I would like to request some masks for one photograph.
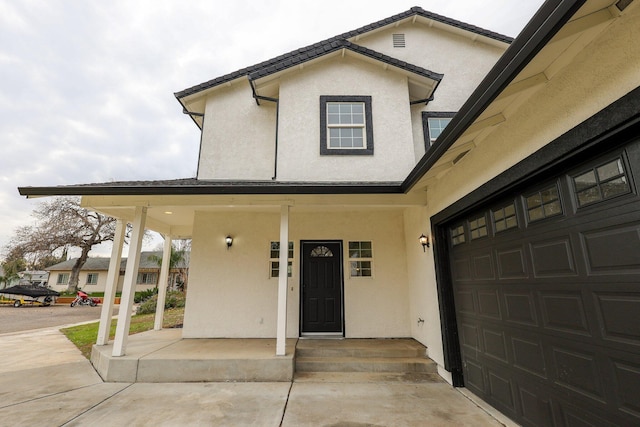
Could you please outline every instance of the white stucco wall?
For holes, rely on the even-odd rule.
[[[278,280],[269,278],[269,242],[279,239],[279,211],[249,212],[236,210],[227,212],[200,212],[196,214],[183,337],[188,338],[221,337],[275,337],[276,327]],[[347,337],[405,337],[411,334],[409,322],[409,294],[406,267],[402,210],[372,211],[349,211],[335,210],[319,213],[299,211],[292,208],[290,216],[290,240],[294,242],[293,277],[289,278],[288,299],[288,337],[299,337],[300,240],[344,240],[344,256],[345,332]],[[374,278],[349,278],[347,245],[350,240],[372,240],[374,255]],[[235,238],[232,248],[227,250],[223,239],[229,233]]]
[[[301,72],[289,75],[282,79],[280,87],[280,119],[279,136],[278,179],[285,181],[402,181],[414,164],[407,80],[403,75],[352,57],[331,59],[306,68]],[[372,111],[374,150],[373,155],[320,155],[320,95],[364,95],[372,97]]]
[[[419,22],[413,23],[408,22],[387,30],[374,33],[361,38],[356,42],[360,45],[444,75],[435,93],[434,99],[427,106],[421,105],[414,106],[411,110],[412,129],[416,163],[425,153],[424,135],[422,123],[422,111],[449,112],[457,112],[509,45],[502,48],[440,29],[427,26]],[[392,34],[405,34],[405,48],[393,48]]]
[[[270,180],[273,176],[275,152],[276,118],[276,108],[274,103],[262,101],[259,107],[254,99],[248,81],[241,81],[230,87],[220,89],[207,99],[201,145],[198,172],[198,179]]]

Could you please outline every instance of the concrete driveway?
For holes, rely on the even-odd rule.
[[[138,383],[104,383],[81,353],[56,328],[0,335],[0,406],[2,413],[0,425],[51,426],[348,426],[497,426],[503,425],[445,382],[382,381],[379,377],[335,375],[307,380],[302,377],[291,382],[271,383],[169,383],[160,384]]]

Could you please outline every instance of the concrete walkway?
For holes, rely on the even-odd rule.
[[[467,426],[497,426],[501,424],[445,382],[424,381],[371,375],[328,374],[322,377],[301,375],[292,382],[254,383],[213,382],[209,383],[104,383],[90,364],[70,342],[56,329],[0,335],[0,407],[2,411],[0,426],[179,426]]]

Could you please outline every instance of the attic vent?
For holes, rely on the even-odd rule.
[[[395,48],[404,48],[405,46],[405,34],[392,34],[393,46]]]
[[[453,164],[455,164],[459,162],[470,150],[468,150],[461,153],[453,160]]]
[[[622,11],[631,4],[633,0],[620,0],[616,3],[616,7],[621,11]]]

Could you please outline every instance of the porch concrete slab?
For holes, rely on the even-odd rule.
[[[350,383],[338,382],[332,383],[294,382],[290,394],[282,426],[286,427],[301,426],[411,426],[425,425],[432,426],[449,426],[498,427],[504,425],[483,411],[448,384],[444,383],[383,384],[369,383]]]
[[[138,368],[138,361],[143,357],[181,340],[181,329],[171,328],[158,331],[149,331],[129,336],[127,342],[126,355],[117,357],[112,356],[113,350],[113,343],[102,346],[93,345],[91,359],[91,363],[104,381],[113,382],[135,382]]]
[[[286,404],[290,383],[220,383],[160,384],[136,383],[64,426],[84,426],[88,425],[111,426],[227,426],[279,426]]]
[[[446,383],[437,373],[407,372],[296,372],[293,380],[297,383],[376,383],[380,384],[393,383]]]
[[[150,331],[129,336],[125,356],[112,357],[113,344],[93,347],[91,362],[104,381],[115,382],[149,382],[153,383],[238,381],[269,382],[291,381],[294,373],[294,356],[297,339],[288,339],[286,345],[287,351],[285,356],[276,356],[276,339],[181,339],[181,329],[164,329],[160,331]]]
[[[296,339],[287,340],[287,354],[283,356],[276,356],[276,339],[183,339],[139,359],[137,382],[251,381],[258,382],[268,382],[291,381],[294,373],[294,356]]]

